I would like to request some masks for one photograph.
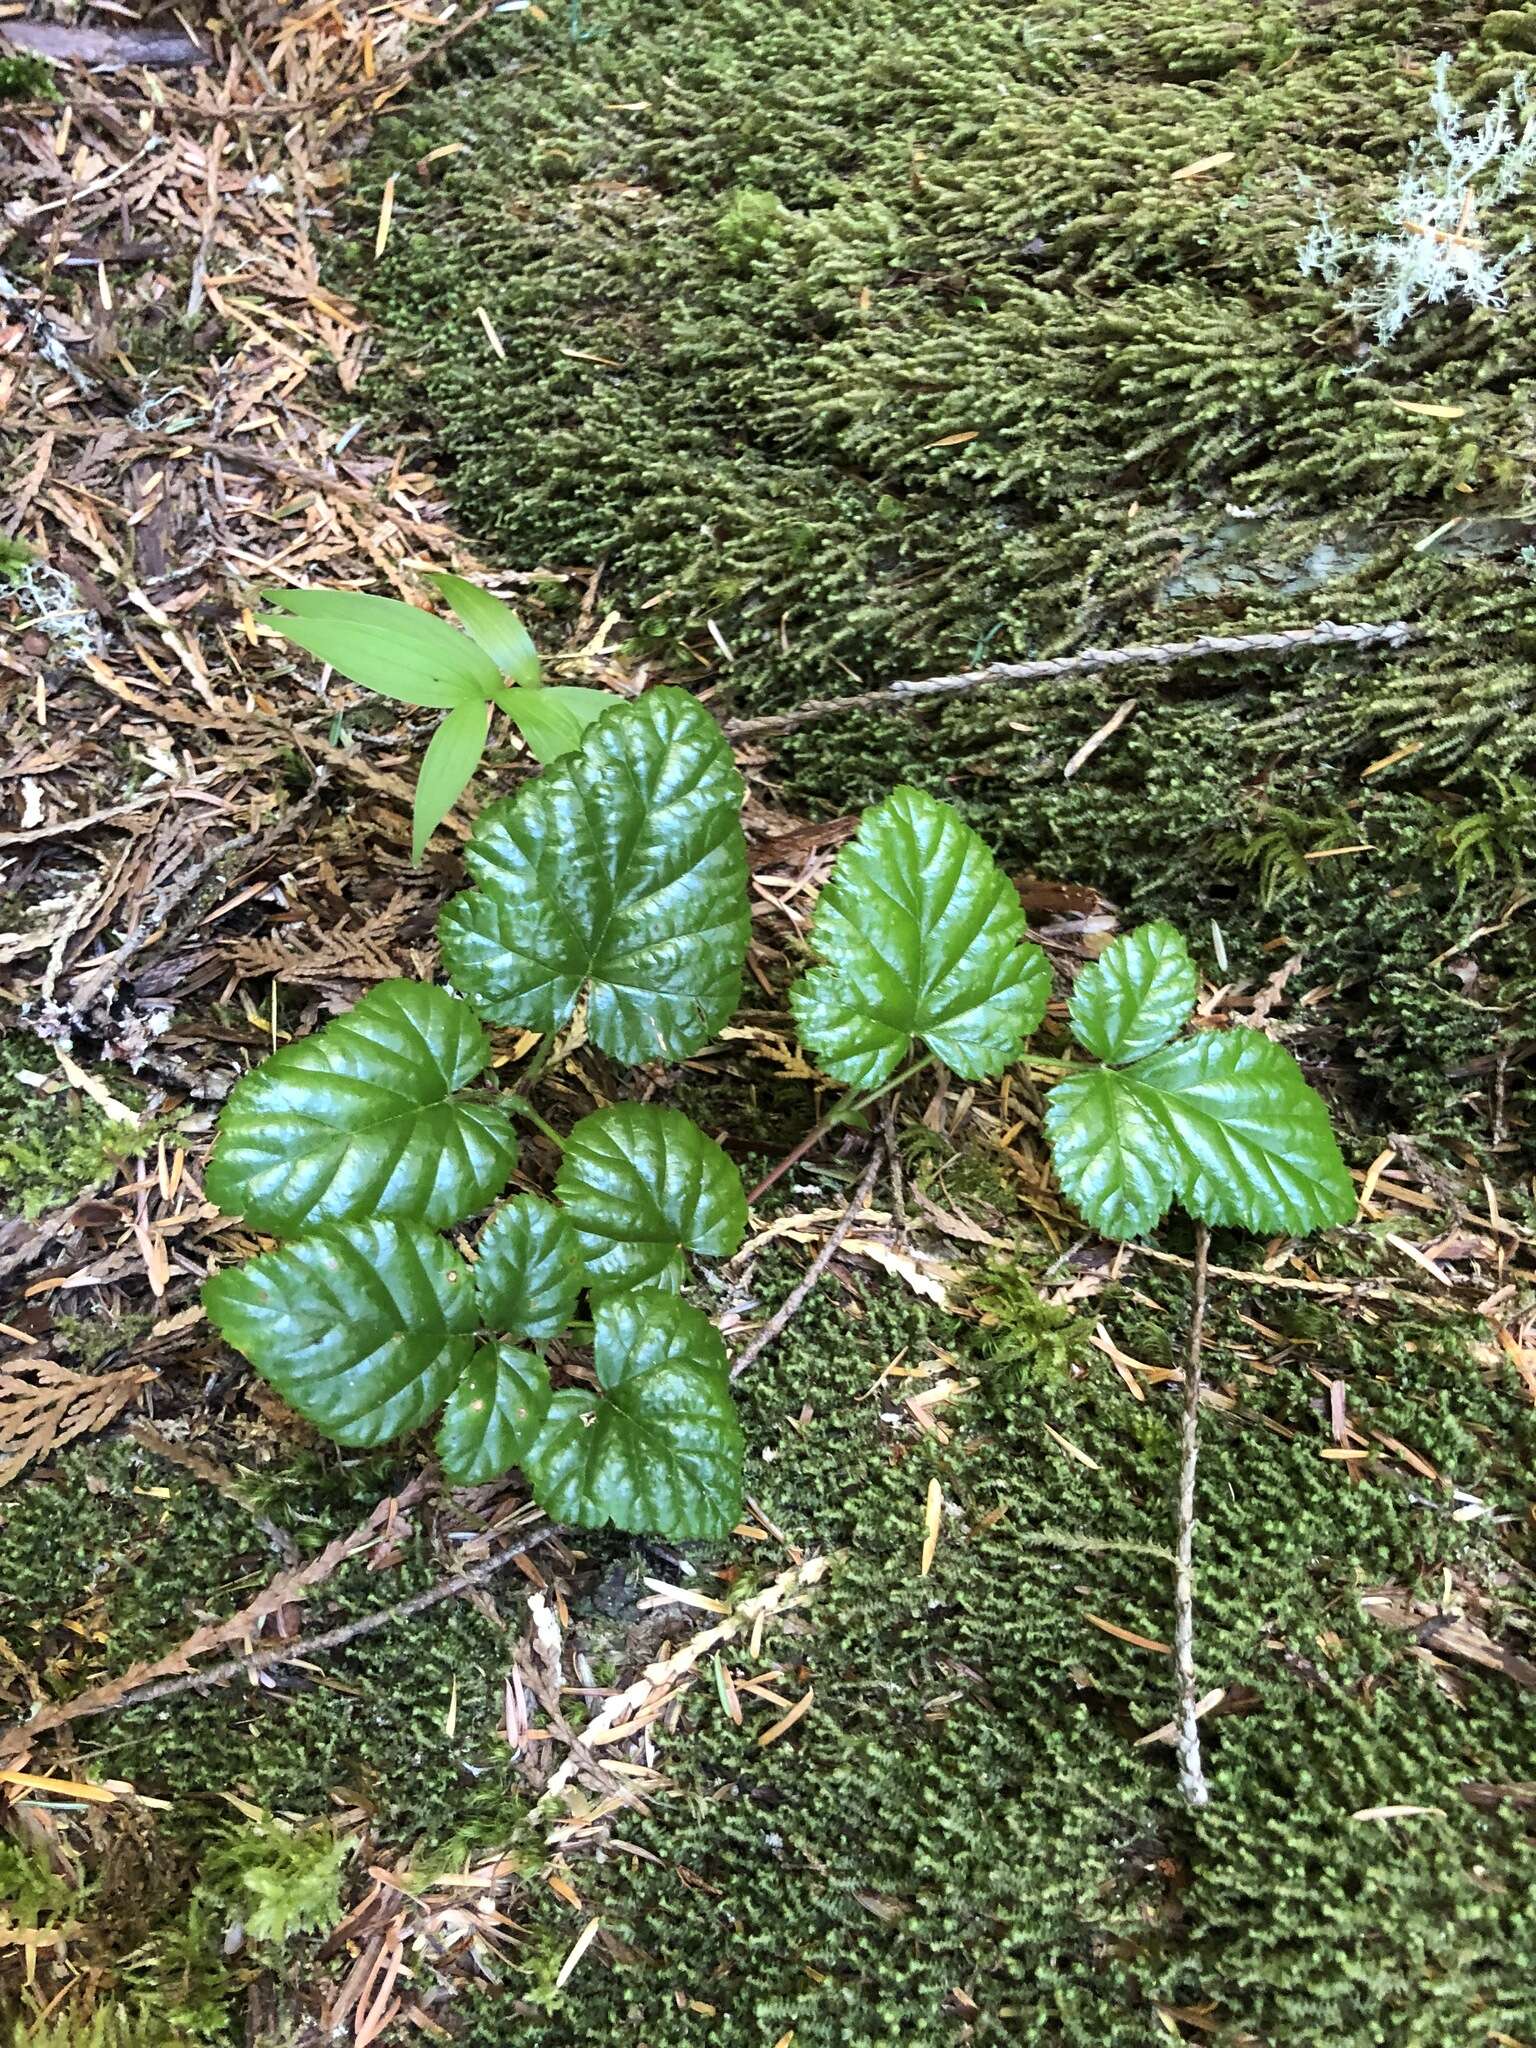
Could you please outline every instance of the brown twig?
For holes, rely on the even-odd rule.
[[[415,1615],[486,1582],[509,1563],[565,1532],[560,1526],[544,1522],[481,1563],[389,1607],[370,1612],[322,1632],[146,1686],[126,1695],[117,1705],[128,1707],[160,1700],[244,1676],[253,1676],[276,1665],[303,1660],[339,1647]]]
[[[90,1691],[45,1712],[47,1727],[178,1696],[237,1678],[251,1678],[274,1666],[308,1659],[423,1612],[447,1599],[477,1587],[522,1555],[564,1533],[560,1526],[546,1523],[535,1527],[480,1564],[389,1607],[372,1611],[323,1632],[119,1692],[107,1685]],[[45,1716],[40,1715],[0,1737],[0,1758],[28,1746],[35,1727],[41,1733]]]
[[[1182,1794],[1193,1809],[1205,1808],[1209,1801],[1209,1789],[1203,1772],[1197,1710],[1198,1699],[1193,1636],[1193,1549],[1201,1354],[1207,1293],[1209,1232],[1206,1223],[1197,1220],[1193,1309],[1183,1381],[1175,1582],[1174,1650],[1178,1692],[1176,1745]]]
[[[1205,635],[1184,642],[1146,643],[1111,649],[1085,649],[1075,654],[1015,664],[999,663],[968,672],[919,680],[901,680],[879,689],[834,699],[808,700],[789,713],[727,721],[723,729],[730,740],[757,739],[784,733],[834,714],[862,710],[897,710],[926,698],[967,693],[1005,684],[1017,684],[1132,666],[1165,666],[1186,660],[1248,654],[1287,653],[1313,647],[1399,645],[1421,636],[1418,628],[1405,621],[1354,625],[1324,621],[1314,626],[1235,636]]]
[[[816,1255],[806,1273],[769,1320],[747,1344],[732,1365],[731,1376],[734,1380],[744,1373],[781,1334],[820,1279],[869,1199],[884,1155],[882,1147],[876,1146],[849,1206]]]

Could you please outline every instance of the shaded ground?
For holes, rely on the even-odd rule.
[[[1281,261],[1305,209],[1288,170],[1391,184],[1436,42],[1492,29],[1457,9],[1396,16],[1406,55],[1382,59],[1383,16],[1278,7],[1218,33],[1199,9],[803,9],[787,29],[753,11],[530,12],[468,34],[433,73],[418,9],[245,10],[191,62],[65,79],[65,101],[0,108],[12,152],[0,390],[7,408],[6,528],[46,561],[8,585],[1,975],[14,1024],[0,1051],[0,1700],[0,2013],[54,2048],[438,2039],[556,2044],[1298,2043],[1536,2043],[1532,1562],[1536,1386],[1523,991],[1526,708],[1519,320],[1437,314],[1387,372],[1355,368],[1354,335]],[[1222,923],[1202,1010],[1279,1031],[1334,1094],[1363,1193],[1358,1224],[1312,1247],[1219,1241],[1201,1486],[1200,1652],[1214,1805],[1196,1820],[1178,1804],[1167,1740],[1171,1511],[1189,1246],[1174,1227],[1150,1254],[1086,1243],[1048,1184],[1032,1090],[925,1092],[900,1113],[908,1230],[887,1186],[789,1335],[743,1383],[752,1514],[718,1554],[604,1538],[534,1555],[411,1619],[373,1620],[495,1558],[525,1520],[517,1487],[441,1497],[422,1447],[358,1459],[317,1445],[210,1335],[195,1302],[202,1273],[248,1243],[201,1200],[200,1165],[217,1105],[242,1067],[392,973],[431,973],[435,909],[459,875],[451,834],[409,868],[409,783],[429,729],[290,659],[248,624],[260,585],[303,578],[411,592],[413,562],[489,572],[573,675],[623,690],[665,675],[756,706],[999,653],[1334,613],[1429,618],[1439,637],[1411,657],[1168,675],[1076,778],[1060,768],[1122,698],[1087,684],[748,752],[757,992],[723,1048],[661,1083],[750,1162],[783,1154],[816,1112],[778,1004],[809,906],[852,806],[905,771],[942,783],[1003,838],[1064,989],[1131,902]],[[857,1132],[790,1177],[725,1295],[732,1332],[778,1300],[843,1208],[871,1141]],[[1215,503],[1277,484],[1262,553],[1363,523],[1373,553],[1317,588],[1259,578]],[[133,1667],[188,1671],[287,1645],[303,1653],[253,1676],[122,1705]],[[1464,484],[1512,527],[1486,555],[1417,550]],[[634,1084],[579,1046],[545,1081],[565,1114]],[[1425,390],[1473,407],[1485,447],[1392,401]],[[1487,32],[1464,86],[1484,91],[1509,68]],[[386,417],[407,392],[433,444],[400,443]],[[942,1503],[931,1571],[920,1569],[931,1481]],[[1235,167],[1170,177],[1220,144]],[[359,166],[366,115],[399,104]]]

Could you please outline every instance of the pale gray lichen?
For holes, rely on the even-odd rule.
[[[1366,238],[1338,228],[1325,206],[1297,252],[1302,272],[1335,285],[1354,267],[1371,273],[1344,302],[1345,311],[1370,317],[1378,344],[1388,344],[1421,308],[1455,299],[1502,311],[1507,271],[1529,245],[1524,241],[1500,255],[1490,254],[1480,232],[1480,213],[1520,192],[1536,166],[1536,114],[1522,73],[1471,130],[1449,87],[1450,52],[1438,58],[1429,102],[1435,121],[1433,143],[1418,147],[1384,213],[1387,230]]]

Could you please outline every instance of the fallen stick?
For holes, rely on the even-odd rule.
[[[1182,642],[1146,643],[1111,649],[1086,649],[1074,654],[1014,664],[1001,663],[968,672],[919,680],[901,680],[880,689],[832,699],[811,699],[787,713],[726,721],[723,729],[730,740],[758,739],[784,733],[837,713],[868,710],[894,711],[930,698],[963,694],[993,687],[1136,666],[1167,666],[1181,661],[1220,656],[1287,652],[1333,646],[1400,646],[1420,636],[1420,629],[1404,621],[1381,624],[1341,624],[1325,621],[1313,626],[1234,636],[1209,635]]]
[[[884,1153],[877,1145],[849,1205],[813,1260],[806,1273],[769,1320],[746,1345],[731,1366],[732,1380],[743,1374],[780,1335],[818,1282],[870,1197]]]
[[[1175,1665],[1179,1691],[1176,1740],[1181,1790],[1190,1808],[1203,1809],[1209,1802],[1209,1789],[1203,1773],[1199,1727],[1199,1703],[1194,1654],[1193,1623],[1193,1550],[1202,1338],[1206,1307],[1209,1233],[1206,1223],[1197,1220],[1194,1289],[1191,1325],[1183,1377],[1175,1584]]]

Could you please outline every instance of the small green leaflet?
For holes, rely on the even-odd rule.
[[[524,688],[535,689],[542,685],[541,667],[534,643],[516,613],[499,598],[461,577],[445,572],[428,572],[425,578],[448,603],[470,636],[494,664],[498,672]]]
[[[593,1293],[657,1286],[679,1289],[685,1274],[684,1251],[727,1258],[738,1249],[746,1230],[747,1210],[740,1174],[719,1145],[678,1110],[620,1103],[580,1120],[566,1140],[556,1187],[577,1239]]]
[[[482,1320],[490,1328],[516,1333],[534,1341],[545,1341],[567,1327],[586,1278],[577,1237],[564,1211],[531,1194],[520,1194],[503,1205],[491,1218],[478,1239],[475,1285]]]
[[[469,1007],[442,988],[398,979],[379,985],[348,1013],[310,1037],[280,1050],[238,1082],[223,1111],[205,1185],[210,1201],[261,1231],[292,1236],[320,1225],[362,1218],[401,1218],[436,1227],[453,1225],[483,1206],[505,1187],[518,1153],[506,1112],[496,1104],[456,1101],[454,1093],[482,1071],[490,1054],[486,1035]]]
[[[1074,1035],[1089,1051],[1112,1066],[1132,1061],[1165,1045],[1190,1018],[1198,993],[1197,973],[1182,936],[1171,924],[1157,921],[1116,939],[1077,978],[1069,1004]]]
[[[676,1540],[723,1536],[740,1517],[744,1441],[730,1392],[726,1354],[719,1334],[704,1315],[671,1293],[641,1290],[599,1302],[595,1312],[595,1365],[602,1394],[570,1389],[553,1394],[545,1427],[521,1461],[538,1503],[551,1516],[594,1529],[607,1523],[635,1533],[654,1533]]]
[[[498,1478],[523,1456],[543,1428],[551,1398],[547,1368],[537,1355],[504,1344],[480,1349],[448,1399],[435,1439],[446,1479],[453,1485],[481,1485]]]
[[[478,698],[452,709],[439,725],[427,749],[418,776],[413,807],[412,860],[418,864],[436,828],[448,814],[469,783],[483,755],[488,731],[488,705]]]
[[[521,689],[511,692],[504,706],[536,760],[544,767],[579,747],[586,729],[619,701],[603,690],[563,686],[548,686],[533,690]]]
[[[1192,1036],[1121,1069],[1102,1068],[1062,1081],[1049,1092],[1046,1123],[1062,1188],[1089,1222],[1110,1237],[1137,1236],[1151,1229],[1175,1197],[1193,1215],[1211,1224],[1296,1234],[1347,1221],[1356,1213],[1353,1187],[1320,1097],[1308,1086],[1291,1054],[1255,1030],[1242,1027]]]
[[[447,708],[487,699],[500,684],[500,672],[479,646],[442,619],[404,602],[351,591],[267,590],[260,593],[266,603],[282,609],[257,620],[318,657],[361,686],[408,704]]]
[[[680,690],[663,688],[608,709],[570,753],[512,798],[490,805],[479,817],[465,857],[479,885],[447,904],[438,929],[453,983],[491,1020],[548,1033],[566,1021],[585,987],[588,1035],[601,1050],[630,1064],[689,1055],[708,1042],[736,1006],[749,931],[745,846],[739,818],[743,787],[720,729],[705,710]]]
[[[227,1341],[247,1358],[296,1411],[342,1445],[371,1447],[425,1424],[471,1363],[476,1307],[469,1273],[443,1240],[426,1228],[397,1222],[375,1222],[326,1229],[212,1277],[202,1289],[205,1311]]]
[[[999,1074],[1021,1054],[1025,1040],[1041,1021],[1050,992],[1049,970],[1040,948],[1026,941],[1026,924],[1016,891],[983,843],[950,806],[905,786],[865,814],[857,835],[841,853],[816,908],[810,942],[822,959],[789,992],[803,1041],[831,1077],[850,1086],[872,1089],[892,1077],[918,1036],[957,1074],[972,1079]]]
[[[1056,1174],[1065,1193],[1088,1222],[1105,1236],[1122,1239],[1146,1235],[1167,1211],[1174,1194],[1173,1168],[1161,1123],[1116,1070],[1102,1066],[1065,1079],[1048,1092],[1046,1123]]]

